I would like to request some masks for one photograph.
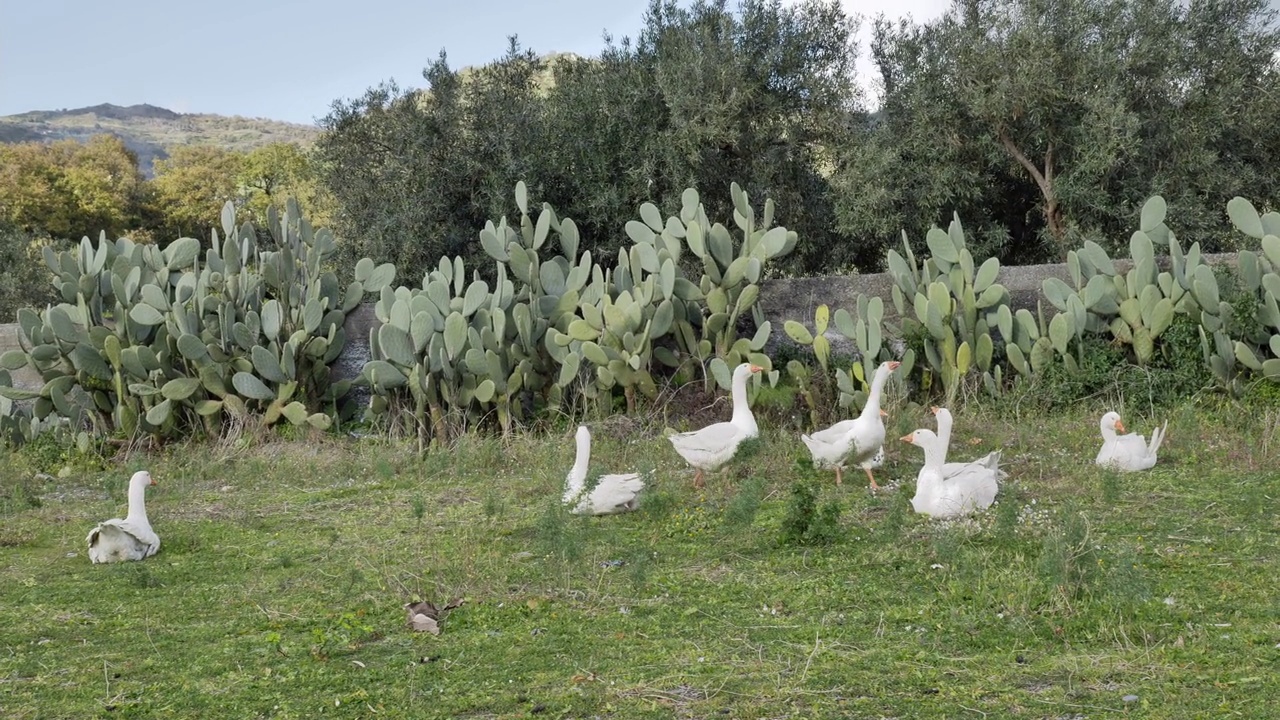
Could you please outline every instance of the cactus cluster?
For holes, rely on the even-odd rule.
[[[1228,205],[1228,215],[1237,229],[1260,242],[1261,253],[1246,249],[1239,252],[1239,276],[1244,290],[1249,293],[1255,304],[1255,324],[1240,323],[1239,336],[1231,346],[1229,354],[1242,365],[1274,382],[1280,382],[1280,213],[1270,212],[1260,216],[1252,204],[1242,198],[1236,197]],[[1215,335],[1215,355],[1224,366],[1225,348],[1218,347],[1221,332]]]
[[[810,347],[824,374],[830,374],[831,346],[827,336],[832,319],[837,332],[852,343],[857,354],[848,371],[840,367],[835,367],[835,378],[838,395],[837,406],[843,409],[864,405],[869,388],[869,381],[876,367],[884,360],[890,359],[891,352],[884,340],[884,304],[882,299],[860,293],[856,299],[853,314],[844,308],[838,308],[833,315],[826,304],[818,306],[815,311],[813,331],[798,321],[790,320],[784,323],[784,331],[798,345]],[[818,424],[816,408],[810,388],[810,372],[802,363],[792,360],[787,365],[788,373],[799,386],[809,406],[813,424]],[[908,349],[902,361],[908,375],[914,364],[914,352]]]
[[[580,253],[577,226],[544,203],[535,218],[530,215],[526,185],[520,181],[514,192],[520,216],[517,230],[504,219],[488,222],[478,237],[485,252],[495,263],[493,289],[474,269],[469,280],[461,259],[445,260],[425,276],[421,287],[384,288],[375,310],[382,324],[370,337],[372,357],[360,376],[374,391],[369,410],[374,417],[394,418],[399,402],[410,406],[421,448],[452,433],[449,417],[474,423],[493,411],[504,433],[536,407],[560,407],[572,396],[605,403],[620,389],[631,412],[639,395],[656,397],[655,361],[670,372],[697,368],[727,390],[730,367],[746,360],[770,368],[769,359],[761,352],[770,330],[755,306],[765,262],[792,249],[796,233],[770,226],[773,205],[770,201],[758,226],[746,195],[734,184],[735,220],[743,235],[738,250],[724,225],[710,224],[695,190],[686,190],[680,215],[665,219],[651,203],[640,207],[640,219],[625,226],[632,244],[620,250],[615,266],[606,269],[595,263],[589,251]],[[696,283],[686,277],[680,263],[687,247],[705,272]],[[738,319],[751,310],[759,327],[751,338],[737,338]]]
[[[374,310],[382,325],[370,331],[371,360],[364,366],[360,379],[374,390],[369,409],[372,417],[393,417],[398,389],[407,388],[421,450],[430,442],[447,439],[453,430],[494,411],[504,432],[510,432],[513,421],[522,418],[529,399],[539,395],[555,407],[576,375],[577,361],[570,373],[552,359],[566,354],[552,348],[547,330],[568,320],[592,271],[589,253],[574,265],[579,237],[572,220],[559,220],[548,206],[543,208],[535,224],[529,217],[523,182],[515,191],[522,218],[518,232],[504,221],[487,223],[480,235],[483,248],[496,262],[493,287],[473,269],[469,280],[462,258],[442,258],[437,268],[426,273],[419,287],[384,288]],[[541,252],[554,231],[562,254],[542,258]]]
[[[56,252],[46,247],[44,257],[63,302],[39,312],[26,307],[17,314],[24,346],[0,356],[0,366],[10,370],[30,365],[45,382],[40,392],[24,392],[1,383],[0,394],[10,400],[32,400],[31,415],[38,421],[54,416],[68,419],[83,446],[89,435],[153,436],[159,439],[187,436],[198,427],[216,433],[223,418],[258,419],[267,425],[285,419],[294,424],[326,429],[338,414],[350,383],[331,381],[328,367],[344,347],[343,321],[369,291],[377,291],[387,273],[342,287],[325,263],[336,247],[328,229],[314,230],[290,200],[282,216],[273,208],[267,217],[274,249],[259,249],[257,232],[249,222],[236,228],[230,202],[222,211],[223,240],[214,230],[208,249],[193,237],[179,238],[163,249],[124,238],[111,242],[102,234],[96,247],[85,237],[75,250]]]
[[[767,198],[761,218],[757,218],[746,192],[735,182],[731,186],[734,224],[742,235],[736,246],[733,234],[723,223],[711,223],[695,189],[684,190],[680,212],[663,220],[660,210],[648,202],[640,207],[641,221],[628,222],[625,229],[633,242],[632,256],[651,258],[663,268],[669,259],[675,275],[672,330],[676,342],[672,354],[662,353],[659,360],[670,365],[676,352],[695,365],[708,369],[703,380],[713,379],[722,390],[731,388],[731,369],[744,361],[762,366],[771,383],[779,377],[768,357],[761,352],[770,334],[770,324],[756,304],[767,263],[792,251],[797,241],[797,234],[773,223],[774,203]],[[685,262],[703,270],[696,284],[685,277],[681,269],[682,255],[686,247],[693,257]],[[750,312],[756,329],[751,338],[738,337],[739,320]]]
[[[934,374],[940,379],[950,403],[962,381],[972,370],[980,374],[986,387],[995,393],[1003,383],[1003,371],[996,361],[993,331],[997,331],[1006,345],[1031,342],[1029,336],[1017,334],[1022,324],[1015,326],[1009,307],[1009,292],[996,281],[1000,262],[994,257],[977,266],[965,242],[964,231],[957,215],[945,231],[933,226],[925,236],[931,257],[918,264],[904,233],[903,242],[904,255],[890,249],[888,256],[889,272],[894,282],[891,292],[895,308],[901,318],[903,337],[920,337],[927,363],[921,366],[921,386],[928,389]],[[903,365],[912,366],[914,357],[903,357]]]
[[[1079,370],[1081,346],[1079,341],[1085,333],[1110,333],[1115,341],[1129,346],[1136,364],[1143,366],[1151,363],[1160,335],[1170,326],[1176,311],[1199,317],[1202,307],[1210,320],[1218,316],[1217,286],[1211,270],[1200,262],[1198,245],[1193,246],[1189,254],[1184,256],[1176,238],[1164,223],[1166,204],[1160,196],[1147,200],[1141,212],[1140,229],[1130,237],[1131,268],[1125,273],[1118,272],[1113,261],[1097,243],[1086,241],[1081,250],[1068,252],[1067,265],[1074,288],[1056,277],[1043,282],[1043,294],[1059,312],[1050,324],[1049,332],[1055,352],[1061,356],[1071,373]],[[1167,245],[1170,253],[1170,270],[1158,272],[1155,254],[1156,241]],[[1076,340],[1074,357],[1068,350],[1072,340]]]
[[[892,297],[902,325],[888,330],[922,347],[926,362],[920,364],[919,387],[927,392],[935,375],[950,396],[968,372],[980,372],[987,390],[997,395],[1006,382],[1002,364],[1031,380],[1052,363],[1061,361],[1068,372],[1078,373],[1083,362],[1084,336],[1103,334],[1129,348],[1136,365],[1147,366],[1156,357],[1162,335],[1179,313],[1193,321],[1199,329],[1204,360],[1221,386],[1240,392],[1244,370],[1280,381],[1280,213],[1259,214],[1245,199],[1235,198],[1227,208],[1235,227],[1260,242],[1260,250],[1243,250],[1239,256],[1239,274],[1249,317],[1239,316],[1225,299],[1213,269],[1203,261],[1198,243],[1185,251],[1166,224],[1166,201],[1155,195],[1141,207],[1140,225],[1129,241],[1130,269],[1121,273],[1102,247],[1091,240],[1067,254],[1068,281],[1051,277],[1042,283],[1043,298],[1051,306],[1010,310],[1008,291],[998,283],[999,261],[990,258],[978,267],[964,245],[964,233],[957,217],[945,231],[935,227],[925,236],[931,257],[919,263],[904,236],[902,253],[891,249],[887,257]],[[818,307],[811,332],[805,324],[788,320],[784,329],[796,344],[811,347],[823,373],[829,372],[830,346],[826,335],[832,317],[839,332],[856,343],[861,360],[849,375],[837,369],[842,408],[856,402],[857,384],[888,351],[882,346],[883,307],[878,298],[858,297],[856,318],[847,311]],[[811,371],[797,361],[787,366],[807,400]],[[1156,248],[1168,248],[1165,270],[1157,263]],[[914,357],[909,349],[902,359],[909,376]],[[1046,309],[1057,310],[1046,318]]]

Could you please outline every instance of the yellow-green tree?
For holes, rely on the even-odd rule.
[[[83,143],[70,139],[49,144],[31,143],[0,146],[0,220],[24,232],[46,234],[53,237],[77,239],[86,235],[95,238],[104,230],[113,238],[137,226],[144,192],[143,178],[137,167],[137,156],[116,136],[103,134],[95,136]]]
[[[223,205],[230,200],[239,208],[245,200],[241,187],[241,173],[244,161],[244,154],[214,146],[180,146],[172,149],[168,158],[155,160],[155,176],[150,183],[157,236],[164,243],[183,236],[207,238],[211,228],[216,227]]]
[[[328,200],[318,184],[311,154],[295,144],[279,142],[254,149],[244,156],[240,177],[242,190],[246,198],[245,207],[247,218],[260,227],[265,227],[267,209],[271,204],[281,208],[290,196],[297,200],[304,214],[315,227],[329,226]]]

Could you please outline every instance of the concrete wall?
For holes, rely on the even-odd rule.
[[[834,310],[841,307],[852,308],[859,293],[880,297],[885,301],[886,321],[896,321],[896,312],[891,299],[892,282],[888,274],[875,274],[774,279],[765,281],[759,300],[762,310],[773,326],[772,346],[779,342],[788,342],[781,326],[787,320],[796,320],[811,327],[814,310],[825,303]],[[1013,308],[1035,309],[1043,281],[1050,277],[1057,277],[1071,284],[1066,264],[1001,267],[998,279],[1009,291]],[[369,330],[379,325],[371,303],[366,303],[353,312],[346,321],[347,347],[334,365],[336,378],[355,378],[369,357]],[[0,353],[18,347],[19,326],[15,324],[0,324]],[[42,386],[39,376],[27,367],[13,374],[15,386],[36,390]],[[1205,263],[1235,265],[1236,254],[1203,255]],[[847,341],[831,328],[827,334],[834,347],[847,350]],[[1128,260],[1116,259],[1116,269],[1124,273],[1132,266]],[[1167,268],[1167,257],[1157,258],[1163,268]],[[1050,314],[1054,309],[1045,302],[1045,311]]]

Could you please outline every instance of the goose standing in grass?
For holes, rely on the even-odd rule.
[[[576,434],[576,457],[573,467],[567,476],[563,502],[572,507],[571,512],[579,514],[603,515],[631,511],[638,507],[638,496],[646,485],[638,473],[600,475],[589,493],[586,484],[590,459],[591,434],[586,426],[578,426]]]
[[[836,474],[836,485],[842,485],[842,472],[846,462],[856,463],[866,472],[872,489],[879,489],[871,470],[883,464],[883,445],[886,432],[882,417],[888,415],[881,408],[881,398],[884,387],[891,373],[901,365],[899,361],[886,361],[879,366],[874,374],[866,403],[857,418],[840,421],[825,429],[800,437],[812,455],[814,466],[821,469],[834,469]]]
[[[145,508],[145,493],[147,486],[156,484],[147,471],[138,471],[131,477],[128,493],[128,512],[124,519],[113,519],[102,522],[90,532],[87,538],[89,557],[94,564],[144,559],[155,554],[160,547],[160,540],[149,524]]]
[[[1105,414],[1100,420],[1100,429],[1103,440],[1103,444],[1095,460],[1096,464],[1124,471],[1138,471],[1152,468],[1157,460],[1157,452],[1164,439],[1167,428],[1167,419],[1160,429],[1154,430],[1149,444],[1141,434],[1131,433],[1117,436],[1117,432],[1124,433],[1126,429],[1119,414],[1113,411]]]
[[[1006,473],[979,461],[961,464],[948,474],[946,468],[946,446],[934,432],[926,429],[918,429],[900,440],[922,447],[926,461],[918,473],[916,495],[910,500],[915,512],[937,518],[952,518],[990,507],[998,492],[998,482]]]
[[[704,473],[716,471],[734,457],[742,441],[758,437],[758,428],[748,402],[746,384],[751,374],[762,371],[763,367],[743,362],[736,367],[732,377],[732,415],[729,421],[716,423],[695,431],[669,434],[668,438],[678,454],[696,469],[694,487],[702,487],[704,483]]]

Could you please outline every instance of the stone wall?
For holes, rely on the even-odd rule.
[[[892,283],[888,274],[875,274],[774,279],[764,282],[759,302],[765,315],[772,323],[773,337],[770,345],[787,341],[781,325],[787,320],[796,320],[811,327],[815,309],[822,303],[834,308],[855,306],[858,293],[881,297],[885,301],[886,321],[896,321],[896,314],[890,295]],[[1013,307],[1035,309],[1043,281],[1050,277],[1057,277],[1071,284],[1066,264],[1001,267],[997,280],[1009,290]],[[369,357],[369,331],[378,325],[372,303],[365,303],[349,315],[345,325],[348,344],[334,366],[336,378],[355,378]],[[19,330],[17,324],[0,324],[0,353],[18,347]],[[13,374],[15,386],[36,390],[41,387],[40,377],[27,367]],[[1234,267],[1237,257],[1233,254],[1203,255],[1204,262],[1214,265],[1225,264]],[[837,349],[848,345],[843,337],[831,329],[827,335]],[[1128,260],[1116,259],[1115,266],[1124,273],[1132,265]],[[1159,257],[1162,267],[1167,267],[1167,257]],[[1053,308],[1045,302],[1045,313],[1053,313]]]

